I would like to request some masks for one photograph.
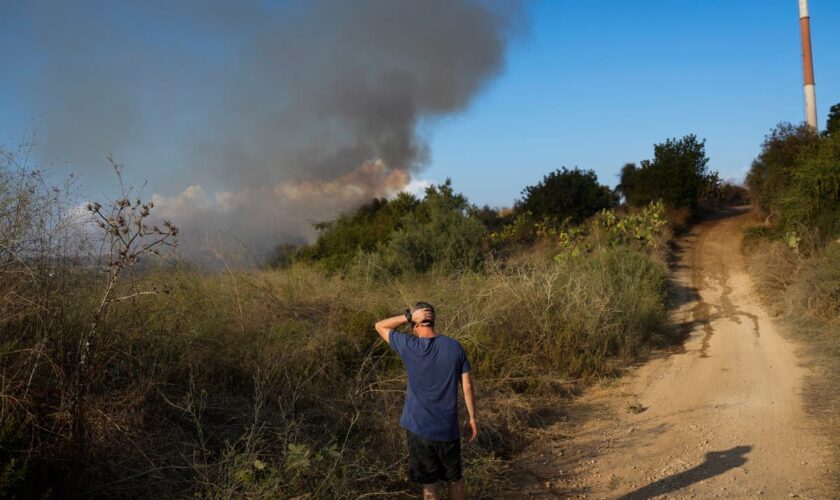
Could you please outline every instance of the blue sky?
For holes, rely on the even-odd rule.
[[[405,178],[365,163],[372,154],[400,150],[414,133],[398,128],[419,119],[418,132],[428,145],[428,162],[412,176],[436,183],[448,178],[475,203],[509,207],[525,186],[539,181],[547,172],[564,166],[596,170],[601,182],[615,186],[622,165],[651,157],[654,143],[691,133],[706,139],[710,166],[725,178],[741,181],[767,132],[778,122],[803,120],[802,74],[797,0],[526,0],[523,28],[507,45],[496,46],[498,29],[470,0],[426,0],[419,10],[413,2],[309,0],[143,2],[11,0],[0,7],[0,144],[12,147],[35,131],[43,164],[60,172],[77,171],[95,196],[114,184],[103,156],[110,151],[170,209],[168,215],[206,226],[240,228],[243,218],[253,220],[251,232],[265,231],[267,243],[283,235],[311,235],[310,221],[327,218],[404,182]],[[810,0],[819,118],[822,126],[831,105],[840,102],[840,1]],[[416,93],[401,101],[400,87],[388,80],[394,67]],[[350,95],[367,106],[339,100],[347,75]],[[407,150],[395,153],[397,161],[412,162],[423,156]],[[391,117],[391,102],[410,105]],[[448,72],[447,60],[467,69]],[[500,13],[508,3],[492,3]]]
[[[431,127],[433,160],[422,176],[438,182],[448,176],[478,204],[505,205],[520,194],[522,186],[539,181],[546,172],[562,166],[594,169],[602,182],[613,185],[623,163],[652,157],[652,145],[667,138],[693,133],[706,140],[710,166],[726,178],[742,179],[768,130],[779,122],[804,120],[798,10],[797,0],[743,0],[579,1],[545,0],[529,4],[530,32],[510,47],[505,73],[487,87],[466,113],[442,120]],[[810,0],[819,119],[822,127],[830,105],[840,101],[840,1]]]

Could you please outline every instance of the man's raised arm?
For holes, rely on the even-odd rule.
[[[405,314],[400,316],[396,316],[378,321],[375,325],[376,330],[387,344],[389,341],[389,335],[390,331],[395,329],[410,321],[416,324],[424,322],[433,321],[434,317],[428,309],[419,309],[411,312],[407,309]]]
[[[400,315],[378,321],[375,325],[375,328],[377,332],[383,339],[386,343],[389,343],[389,332],[407,323],[408,319],[405,315]]]

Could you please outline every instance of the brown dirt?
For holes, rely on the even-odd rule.
[[[839,498],[828,489],[829,461],[827,443],[817,435],[816,424],[804,411],[801,393],[807,370],[794,345],[783,337],[754,294],[740,249],[742,228],[751,221],[747,210],[734,210],[698,225],[680,243],[679,263],[675,267],[674,324],[688,335],[682,348],[657,355],[621,379],[596,386],[566,408],[558,409],[552,423],[537,432],[535,443],[518,459],[514,469],[529,471],[519,475],[509,496],[521,498]]]

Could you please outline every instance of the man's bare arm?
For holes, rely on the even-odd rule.
[[[405,315],[400,315],[378,321],[375,325],[376,332],[383,338],[386,343],[389,343],[389,332],[401,326],[407,322]]]
[[[401,315],[381,320],[375,324],[375,328],[378,333],[386,343],[389,342],[389,333],[390,331],[399,327],[408,322],[406,315]],[[428,309],[419,309],[410,314],[414,323],[420,323],[426,321],[432,321],[433,317]]]
[[[464,426],[463,432],[464,436],[468,438],[468,442],[472,442],[476,438],[478,431],[473,388],[470,373],[467,372],[462,374],[461,379],[465,401],[469,417],[469,421]]]

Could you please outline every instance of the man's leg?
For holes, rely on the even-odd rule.
[[[423,484],[423,500],[438,500],[440,497],[440,493],[438,483],[431,484]]]
[[[454,481],[449,484],[449,496],[450,500],[463,500],[465,497],[465,486],[463,478],[459,480]]]

